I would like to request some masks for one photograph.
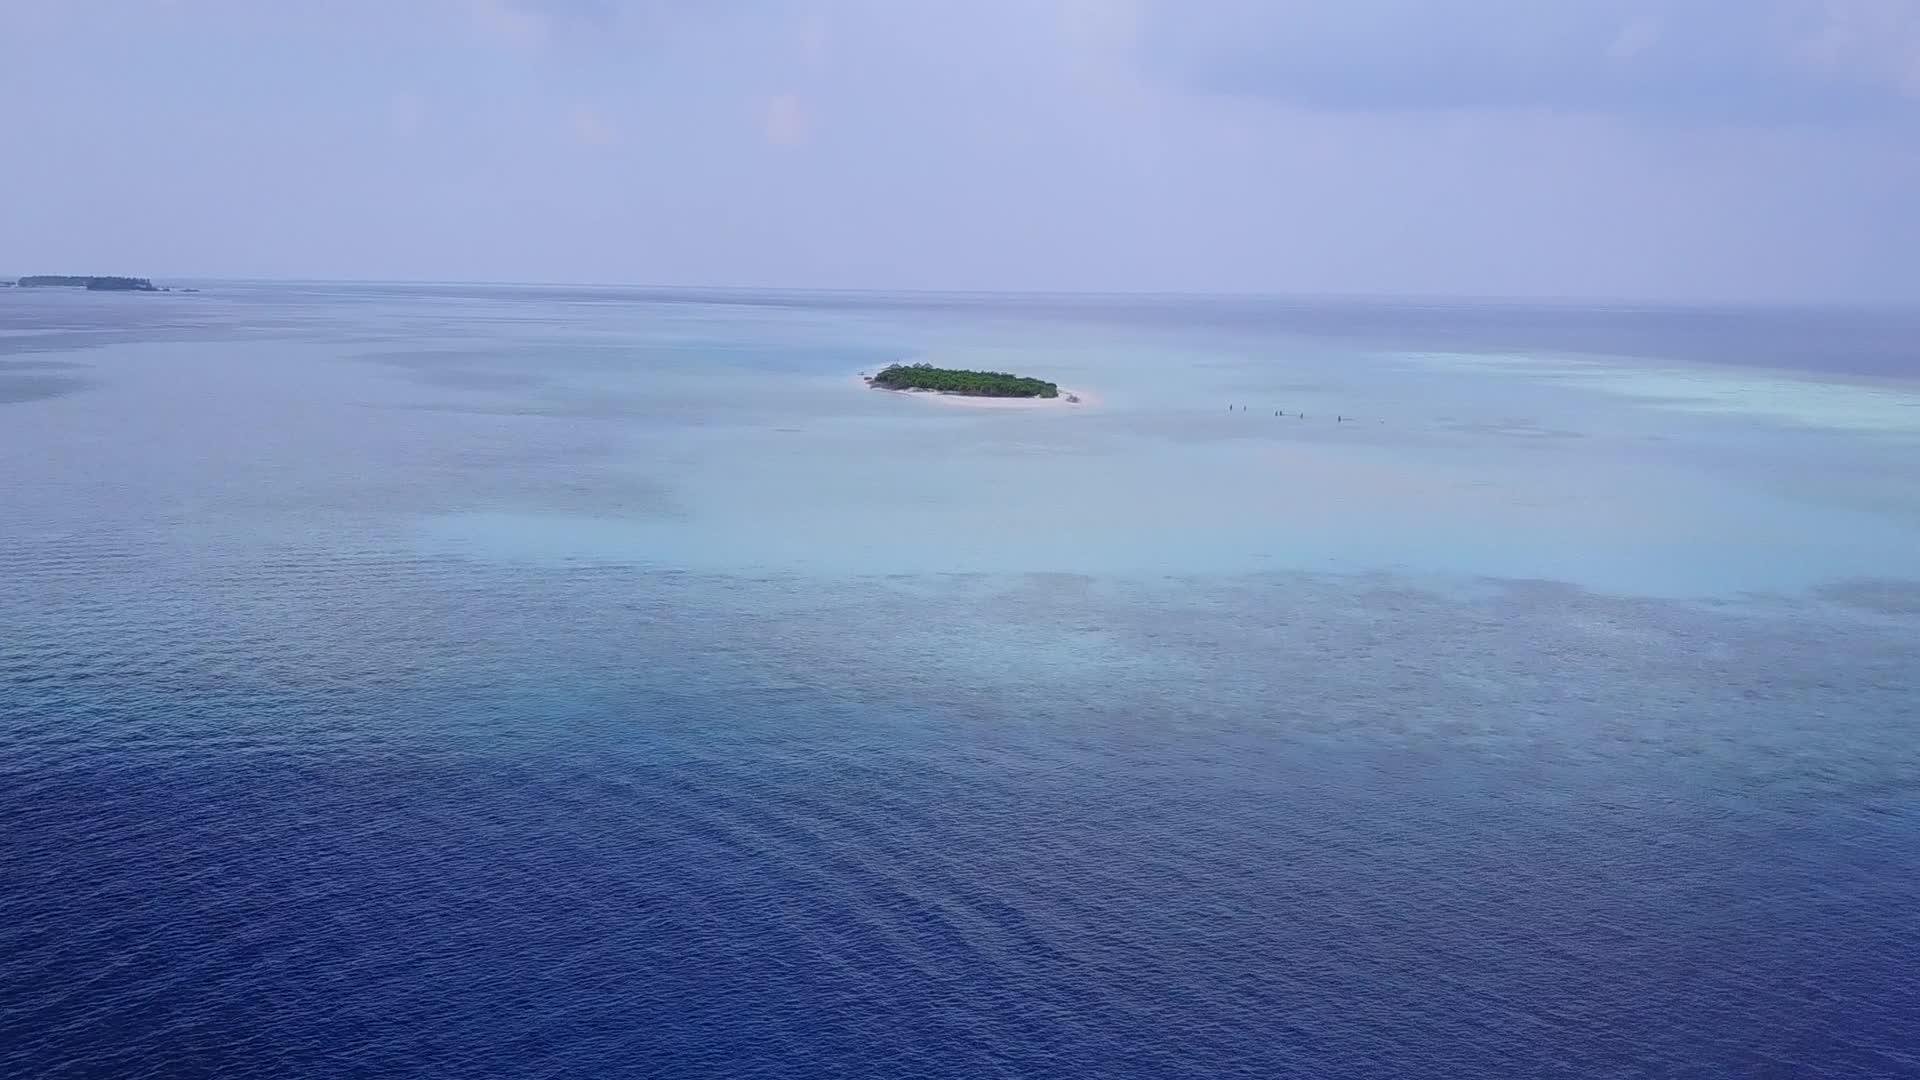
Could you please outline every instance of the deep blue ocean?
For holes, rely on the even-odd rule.
[[[205,282],[195,295],[0,290],[0,1077],[1308,1077],[1920,1077],[1920,314],[1874,311]],[[1035,373],[1086,393],[1081,406],[997,411],[865,390],[857,373],[912,359]]]

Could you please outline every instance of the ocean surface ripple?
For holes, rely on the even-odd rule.
[[[32,350],[85,368],[55,392],[3,399],[0,638],[0,1076],[65,1077],[1908,1077],[1920,1075],[1920,588],[1894,564],[1852,574],[1841,555],[1765,547],[1754,559],[1832,560],[1818,588],[1695,594],[1397,566],[1207,566],[1220,547],[1152,546],[1163,566],[1075,573],[1049,567],[1060,542],[1013,493],[957,507],[915,483],[852,492],[838,483],[901,420],[828,406],[765,421],[818,433],[785,466],[761,459],[771,434],[708,432],[671,363],[624,391],[598,346],[558,361],[542,327],[604,297],[492,298],[434,315],[418,295],[235,287],[233,306],[87,336],[81,297],[46,300]],[[753,561],[765,542],[695,477],[749,475],[755,459],[781,479],[752,495],[776,521],[791,483],[865,528],[918,499],[929,546],[966,521],[999,531],[939,551],[959,569]],[[1108,419],[1077,420],[901,414],[942,445],[1043,470],[1122,467],[1178,450],[1121,396]],[[848,314],[802,306],[765,350],[730,362],[841,379],[808,320]],[[1082,496],[1090,563],[1143,535],[1119,489]],[[669,301],[643,317],[726,338],[746,316]],[[185,351],[230,349],[275,372],[216,380]],[[470,349],[503,326],[528,336],[513,359]],[[784,543],[843,551],[872,537],[797,533]],[[1196,453],[1264,455],[1265,444],[1195,438]],[[549,389],[554,379],[615,380],[606,397]],[[420,380],[450,364],[525,379]],[[1907,529],[1896,487],[1870,493]],[[183,428],[190,401],[215,414]]]

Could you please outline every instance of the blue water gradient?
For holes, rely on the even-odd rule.
[[[915,297],[213,283],[201,295],[0,294],[0,1076],[1001,1077],[1917,1076],[1920,1066],[1920,498],[1911,471],[1920,389],[1820,363],[1784,364],[1779,319],[1848,326],[1849,313],[1725,313],[1672,338],[1642,312],[1444,309]],[[984,413],[861,390],[855,371],[914,356],[989,358],[1099,392],[1078,412]]]

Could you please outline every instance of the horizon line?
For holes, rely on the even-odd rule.
[[[1920,308],[1920,299],[1731,297],[1656,298],[1652,297],[1563,294],[1526,294],[1512,295],[1431,292],[1277,291],[1160,289],[1038,289],[706,284],[678,284],[596,281],[348,277],[240,276],[191,274],[127,275],[62,274],[53,276],[138,276],[157,282],[287,285],[437,286],[445,287],[613,289],[657,292],[875,296],[1082,298],[1352,302],[1430,303],[1529,306],[1632,306],[1675,309],[1789,307],[1895,309]],[[0,275],[0,281],[14,281],[21,277],[50,276],[37,273]]]

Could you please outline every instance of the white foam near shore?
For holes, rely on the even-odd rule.
[[[885,393],[917,398],[960,407],[1011,410],[1071,410],[1092,407],[1098,400],[1087,392],[1060,387],[1055,398],[1021,397],[997,397],[970,395],[921,389],[896,390],[872,385],[870,374],[862,373],[856,376],[863,387]]]

